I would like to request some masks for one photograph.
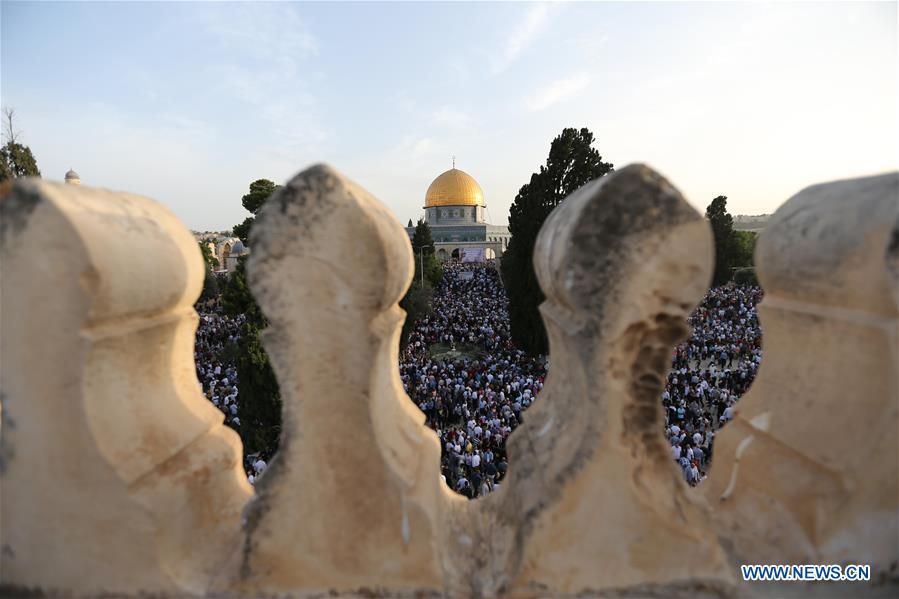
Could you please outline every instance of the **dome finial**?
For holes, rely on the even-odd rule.
[[[456,158],[454,154],[452,157],[452,168],[455,169],[455,162]]]

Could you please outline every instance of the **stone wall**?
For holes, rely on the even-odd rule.
[[[899,555],[899,177],[894,174],[809,187],[786,202],[770,220],[757,248],[766,354],[758,378],[717,440],[715,464],[708,481],[696,488],[686,486],[664,443],[660,394],[673,346],[689,333],[684,321],[708,288],[714,260],[709,226],[670,183],[646,166],[634,165],[582,187],[553,212],[538,238],[534,264],[547,299],[542,307],[554,362],[541,397],[509,440],[510,471],[500,491],[469,503],[440,482],[438,440],[403,390],[397,371],[398,335],[404,315],[397,305],[413,275],[411,247],[402,226],[376,199],[329,167],[317,165],[297,175],[267,201],[252,232],[249,283],[271,325],[263,338],[283,393],[284,429],[280,451],[253,489],[242,473],[240,441],[199,391],[191,356],[203,267],[197,243],[169,211],[145,197],[25,179],[2,187],[0,297],[0,589],[9,595],[34,590],[85,596],[350,596],[549,597],[578,596],[895,596]],[[740,563],[871,563],[871,583],[742,583]]]

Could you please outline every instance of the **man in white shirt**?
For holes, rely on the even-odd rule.
[[[471,456],[471,460],[470,458],[472,468],[477,468],[480,466],[481,460],[480,454],[476,452]]]

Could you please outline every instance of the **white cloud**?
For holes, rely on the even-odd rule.
[[[411,145],[411,152],[415,157],[426,155],[434,148],[434,141],[430,138],[425,137],[417,140]]]
[[[586,73],[577,73],[565,78],[557,80],[543,87],[526,100],[526,107],[531,111],[538,111],[543,110],[553,105],[569,99],[577,95],[586,89],[592,81],[592,77]]]
[[[493,73],[498,74],[510,66],[541,34],[553,12],[561,5],[553,3],[536,3],[531,6],[521,21],[517,25],[506,40],[505,47],[498,57],[493,66]]]

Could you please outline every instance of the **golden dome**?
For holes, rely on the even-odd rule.
[[[474,178],[460,170],[453,168],[439,175],[430,185],[426,193],[425,208],[441,206],[485,206],[484,194],[481,188]]]

